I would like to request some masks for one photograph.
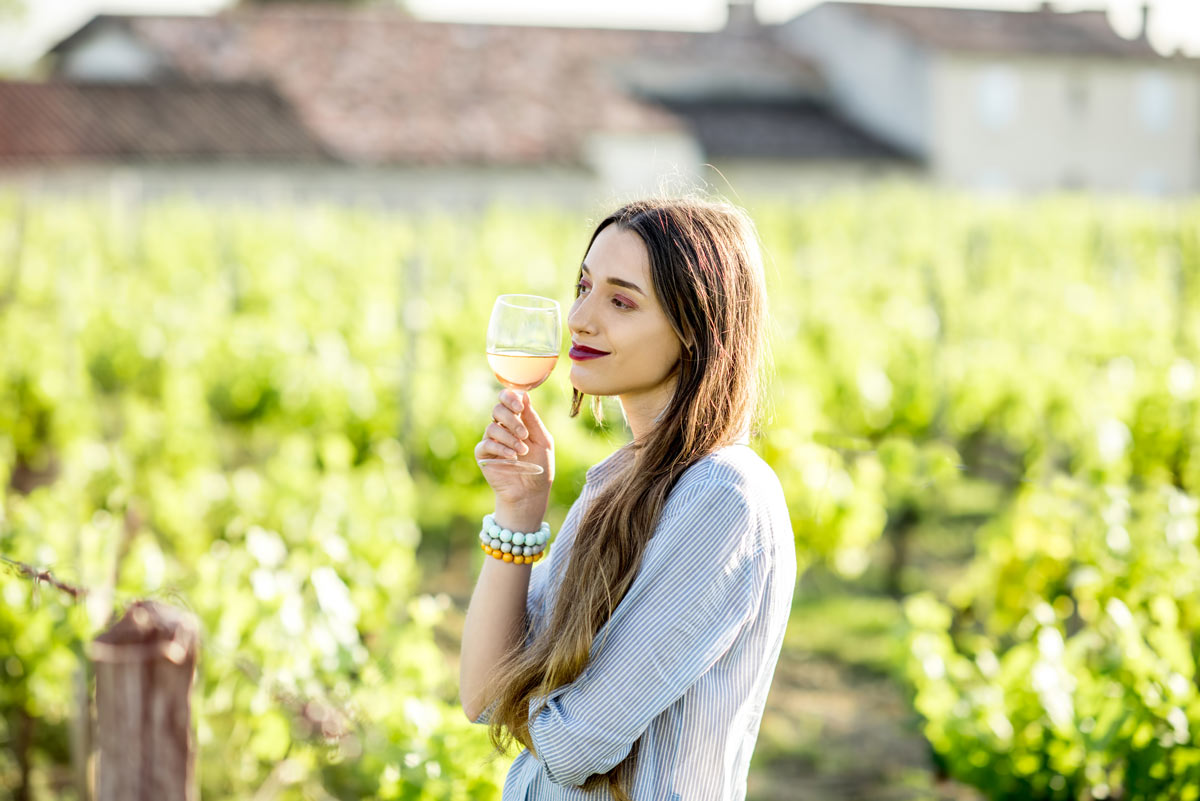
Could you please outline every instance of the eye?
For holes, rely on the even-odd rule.
[[[619,310],[631,310],[636,307],[626,302],[615,296],[612,301]],[[579,297],[586,290],[590,289],[590,286],[582,280],[575,285],[576,293],[576,297]]]

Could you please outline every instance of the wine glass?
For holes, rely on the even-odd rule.
[[[532,295],[507,294],[497,297],[491,314],[486,337],[487,360],[497,379],[505,386],[516,390],[527,391],[537,387],[547,379],[555,366],[560,350],[561,333],[559,304],[554,300]],[[480,465],[489,465],[530,474],[539,474],[545,471],[540,465],[513,459],[490,458],[478,460]]]

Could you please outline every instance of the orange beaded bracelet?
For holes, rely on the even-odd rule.
[[[515,564],[532,564],[540,560],[544,556],[544,551],[530,556],[515,556],[511,553],[505,553],[498,549],[493,549],[489,544],[481,543],[482,550],[487,554],[498,560]]]

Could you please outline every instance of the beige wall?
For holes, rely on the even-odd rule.
[[[58,75],[64,79],[86,81],[134,81],[147,80],[163,67],[159,57],[113,22],[106,25],[98,25],[65,54],[57,68]]]
[[[931,111],[930,82],[933,53],[889,26],[880,24],[851,6],[825,2],[779,27],[777,37],[782,44],[819,65],[839,109],[845,116],[866,130],[915,154],[926,155],[931,147],[930,115]]]
[[[407,168],[284,167],[265,165],[192,165],[0,169],[0,194],[10,187],[49,197],[89,198],[126,206],[171,196],[187,196],[205,202],[234,205],[315,204],[360,205],[407,210],[427,208],[478,208],[494,202],[531,206],[551,206],[592,212],[607,209],[645,192],[680,192],[694,189],[738,201],[801,199],[846,186],[897,180],[921,180],[925,174],[919,166],[905,166],[894,162],[816,161],[805,164],[773,159],[724,159],[705,164],[686,181],[680,176],[651,187],[614,186],[585,168]]]
[[[495,202],[535,206],[591,206],[599,190],[594,174],[583,168],[358,168],[335,166],[276,166],[264,164],[194,164],[190,165],[104,166],[14,169],[0,167],[0,191],[15,187],[42,196],[88,197],[122,203],[134,203],[181,195],[207,202],[238,205],[311,204],[365,205],[401,209],[480,207]]]
[[[943,54],[933,72],[934,141],[929,169],[937,181],[965,188],[1012,192],[1083,189],[1117,193],[1176,194],[1200,191],[1200,71],[1196,66],[1179,63],[1085,58],[1014,57]]]
[[[587,137],[582,147],[583,158],[595,176],[594,190],[606,205],[613,205],[650,194],[667,194],[686,191],[695,186],[704,155],[694,137],[684,133],[663,132],[659,133],[596,133]]]

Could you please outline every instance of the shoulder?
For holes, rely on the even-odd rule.
[[[663,515],[673,517],[687,514],[699,508],[735,511],[757,523],[759,528],[776,528],[788,518],[782,487],[774,471],[753,449],[744,445],[731,445],[708,454],[686,469],[671,491]]]
[[[767,500],[776,490],[782,498],[782,488],[774,471],[753,449],[745,445],[731,445],[707,454],[684,471],[672,492],[672,497],[676,494],[702,494],[707,491],[719,491],[726,486],[745,496],[748,502]]]

